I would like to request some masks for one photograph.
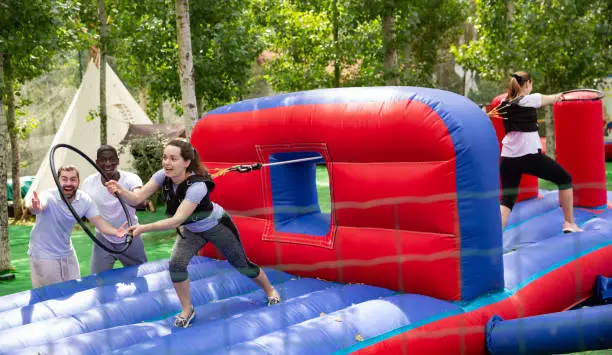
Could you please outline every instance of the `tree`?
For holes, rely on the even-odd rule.
[[[283,92],[350,85],[360,85],[367,82],[371,85],[382,84],[381,78],[376,78],[379,70],[370,70],[373,63],[381,63],[379,48],[381,44],[378,21],[361,23],[354,20],[354,14],[347,7],[350,1],[340,0],[271,1],[253,1],[254,14],[268,55],[263,62],[266,79],[275,90]]]
[[[116,20],[111,22],[110,26],[111,40],[109,44],[111,52],[119,54],[113,57],[117,72],[128,87],[138,89],[141,104],[151,118],[158,116],[158,120],[163,121],[163,117],[159,116],[159,109],[165,100],[179,102],[181,98],[180,92],[180,81],[176,80],[178,64],[176,21],[174,13],[175,7],[174,0],[165,0],[161,1],[140,1],[120,2],[116,3]]]
[[[200,79],[196,80],[196,91],[198,99],[198,104],[201,112],[229,103],[244,99],[249,94],[252,69],[257,57],[261,54],[264,48],[260,32],[256,25],[255,10],[250,1],[236,0],[217,1],[213,0],[199,0],[191,3],[190,14],[193,23],[198,25],[191,26],[194,57],[195,77]]]
[[[265,43],[265,48],[270,52],[270,56],[263,61],[266,78],[275,91],[294,91],[334,86],[334,77],[330,70],[330,66],[340,65],[342,55],[334,46],[341,36],[341,1],[334,2],[338,16],[335,20],[337,24],[332,25],[331,18],[327,12],[327,1],[310,1],[302,3],[298,1],[268,1],[263,0],[254,2],[254,13],[261,28],[259,32],[263,34],[262,39]],[[337,28],[337,34],[332,33],[333,27]],[[338,38],[335,43],[333,38]]]
[[[406,85],[434,86],[434,68],[441,58],[441,48],[447,47],[458,38],[466,15],[464,0],[420,0],[411,2],[391,0],[352,0],[264,1],[253,1],[254,7],[260,8],[262,32],[268,49],[276,55],[266,63],[266,76],[276,91],[292,91],[316,88],[341,86]]]
[[[179,74],[181,90],[183,114],[183,119],[185,127],[186,136],[190,138],[194,125],[198,118],[193,62],[193,57],[191,43],[191,33],[189,15],[189,0],[176,0],[176,18],[177,38],[179,62]]]
[[[6,96],[7,110],[7,126],[9,134],[9,139],[11,148],[12,172],[12,182],[14,194],[13,195],[13,212],[15,220],[20,219],[23,214],[21,203],[22,202],[20,180],[20,168],[19,164],[20,160],[20,150],[17,132],[15,128],[16,124],[15,119],[16,114],[15,99],[15,84],[16,86],[14,71],[12,64],[11,55],[5,55],[3,63],[4,68],[3,69],[7,84]]]
[[[100,31],[100,79],[99,84],[100,104],[99,108],[100,126],[100,141],[102,145],[107,144],[107,120],[106,97],[107,96],[106,89],[106,72],[107,54],[108,48],[107,44],[109,40],[108,26],[107,22],[106,11],[104,0],[98,0],[98,11]]]
[[[605,77],[612,69],[612,27],[609,22],[612,17],[612,4],[605,0],[546,1],[516,0],[509,2],[501,0],[477,1],[477,15],[475,21],[478,31],[478,40],[452,50],[461,65],[480,74],[483,78],[497,80],[507,80],[507,76],[513,71],[522,70],[529,71],[534,78],[535,90],[547,93],[558,92],[581,87],[594,87],[597,81]],[[554,140],[551,115],[547,115],[547,153],[554,156]]]
[[[5,7],[0,13],[0,42],[0,53],[4,53],[4,59],[3,63],[5,84],[4,97],[8,109],[6,113],[9,138],[12,154],[12,178],[14,191],[20,191],[20,166],[19,149],[15,118],[15,84],[33,78],[49,69],[51,62],[49,58],[57,51],[60,41],[58,34],[58,29],[61,24],[58,3],[51,0],[34,0],[25,2],[18,0],[5,0],[0,5]],[[17,220],[22,216],[21,196],[17,192],[14,196],[14,215]]]
[[[7,142],[8,130],[3,98],[5,97],[3,65],[5,54],[0,51],[0,142],[2,142],[0,149],[0,201],[7,201],[7,187],[5,182],[7,181],[7,168],[8,154],[7,150],[8,146]],[[10,269],[10,250],[8,228],[8,203],[0,203],[0,272]]]
[[[400,82],[398,66],[397,46],[396,23],[395,25],[397,14],[397,8],[394,0],[387,0],[384,5],[384,12],[382,18],[383,47],[384,55],[385,81],[387,85],[399,85]]]

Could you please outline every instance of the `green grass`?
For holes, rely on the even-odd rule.
[[[32,226],[18,225],[10,225],[9,229],[12,271],[15,275],[15,280],[7,281],[0,281],[0,296],[31,289],[30,269],[29,258],[27,254],[29,240],[29,236]],[[143,239],[148,259],[150,261],[169,258],[174,242],[176,234],[173,230],[164,232],[144,233]],[[72,241],[78,257],[82,277],[86,276],[90,274],[90,262],[93,242],[79,226],[72,232]],[[149,223],[164,218],[164,209],[160,208],[155,213],[147,212],[137,212],[140,223]],[[122,267],[121,262],[115,262],[115,268]],[[94,228],[89,228],[92,232]]]
[[[27,252],[31,225],[10,225],[9,229],[12,271],[15,275],[15,280],[7,281],[0,281],[0,296],[31,289],[30,268]],[[169,258],[177,234],[173,231],[149,233],[144,234],[143,239],[147,256],[149,261]],[[82,277],[90,274],[90,262],[93,243],[89,237],[80,227],[76,227],[72,234],[72,241],[79,261]],[[316,179],[319,195],[319,203],[322,213],[329,213],[331,209],[331,203],[328,172],[325,166],[319,166],[317,170]],[[154,213],[141,211],[137,212],[140,223],[148,223],[165,218],[163,206]],[[122,267],[121,262],[115,262],[115,268]],[[89,229],[93,231],[93,226]]]
[[[328,172],[326,166],[322,166],[318,165],[316,171],[316,183],[318,192],[318,196],[319,206],[322,213],[331,213],[331,199],[330,192],[329,177]]]

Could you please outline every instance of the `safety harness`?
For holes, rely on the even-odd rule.
[[[188,188],[196,182],[204,182],[208,190],[207,193],[197,206],[193,213],[182,223],[183,226],[206,218],[210,216],[213,210],[213,205],[210,199],[210,194],[214,189],[215,185],[210,175],[203,176],[194,174],[189,177],[178,185],[175,192],[173,188],[173,182],[169,177],[165,177],[163,184],[163,192],[166,205],[166,210],[165,214],[170,217],[174,215],[179,206],[184,199]]]
[[[508,102],[504,100],[500,105],[501,109],[498,109],[499,114],[503,117],[503,122],[506,133],[514,131],[525,132],[529,132],[538,131],[537,114],[537,110],[532,107],[527,107],[521,106],[517,103],[524,97],[520,96]]]

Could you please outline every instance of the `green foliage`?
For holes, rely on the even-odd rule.
[[[496,80],[480,80],[478,84],[478,91],[469,91],[468,98],[480,105],[490,104],[495,97],[500,94],[506,91],[506,87],[502,81]]]
[[[32,117],[28,117],[26,111],[21,110],[16,112],[19,119],[14,127],[17,132],[18,137],[22,140],[26,140],[31,131],[38,127],[41,122]]]
[[[405,20],[399,22],[398,29],[400,42],[409,48],[408,56],[404,51],[401,62],[407,65],[402,82],[406,85],[437,86],[432,77],[436,65],[442,60],[441,53],[455,43],[463,31],[463,25],[467,16],[466,7],[464,1],[432,0],[421,3],[419,7],[413,8],[411,12],[405,14],[400,12],[400,16]]]
[[[180,83],[178,76],[178,54],[174,0],[157,0],[153,1],[107,2],[107,11],[109,15],[110,37],[109,52],[119,75],[127,85],[136,91],[144,88],[148,94],[147,111],[150,117],[155,116],[160,103],[166,100],[179,103],[181,99]],[[263,49],[258,33],[254,30],[249,1],[231,0],[222,1],[206,0],[190,1],[190,14],[192,49],[196,82],[196,92],[201,110],[206,110],[241,99],[248,94],[252,63]]]
[[[484,78],[500,80],[505,79],[510,72],[518,70],[527,70],[535,77],[534,84],[538,91],[555,92],[582,87],[594,87],[595,81],[606,76],[612,69],[612,27],[610,23],[612,16],[612,4],[605,0],[538,0],[514,0],[509,7],[507,1],[499,0],[477,1],[475,22],[479,35],[479,40],[452,50],[459,63],[466,68],[480,73]]]
[[[227,0],[223,1],[209,0],[190,1],[191,37],[195,72],[196,92],[199,101],[200,111],[203,112],[222,105],[243,99],[248,93],[252,64],[264,48],[254,20],[253,10],[250,5],[250,1],[238,0]]]
[[[28,116],[28,113],[25,109],[27,106],[32,104],[31,100],[23,97],[20,92],[20,86],[18,83],[15,87],[15,97],[17,102],[15,104],[15,123],[13,129],[14,131],[21,140],[26,140],[30,132],[37,127],[41,123],[33,117]],[[5,105],[5,110],[9,109]]]
[[[59,31],[63,43],[62,48],[81,50],[86,49],[98,44],[100,38],[99,33],[98,7],[97,0],[59,0],[55,3],[58,9],[58,14],[63,20],[63,25]]]
[[[53,63],[49,59],[60,47],[63,42],[62,31],[63,26],[60,3],[54,0],[3,0],[1,4],[0,23],[0,53],[4,53],[11,57],[11,64],[16,82],[21,82],[35,77],[48,70]],[[8,86],[14,83],[7,83]]]
[[[155,172],[159,170],[162,159],[164,143],[162,135],[153,135],[151,136],[135,138],[129,142],[129,150],[134,159],[132,165],[136,172],[143,181],[148,181]],[[158,190],[150,199],[155,205],[163,204],[163,196]]]
[[[320,13],[307,8],[307,4],[296,4],[284,1],[266,1],[262,0],[253,2],[262,29],[263,39],[269,52],[268,58],[263,58],[266,79],[276,91],[286,92],[327,87],[331,87],[333,78],[330,65],[336,52],[332,37],[332,25],[326,7]],[[316,4],[323,7],[322,1]],[[308,3],[313,6],[314,1]]]
[[[129,86],[135,89],[145,88],[148,94],[147,113],[150,117],[156,117],[159,105],[165,100],[180,101],[180,83],[178,79],[178,60],[176,26],[174,11],[174,0],[161,0],[159,1],[143,1],[113,2],[108,4],[110,15],[113,19],[109,25],[110,29],[110,37],[109,50],[113,57],[116,69],[123,81]]]
[[[396,45],[399,65],[400,84],[407,85],[434,86],[433,75],[436,64],[443,59],[441,50],[457,40],[466,16],[465,2],[460,0],[436,0],[432,1],[344,0],[272,1],[254,0],[253,5],[267,48],[273,54],[265,64],[265,76],[276,91],[295,91],[333,86],[333,65],[339,63],[341,68],[341,86],[372,86],[385,84],[384,52],[382,28],[383,18],[395,10]],[[337,40],[333,35],[334,25],[338,28]],[[333,12],[338,14],[336,19]]]
[[[87,122],[91,122],[95,120],[97,117],[99,120],[100,116],[100,111],[99,107],[95,109],[90,109],[85,117],[85,119]]]

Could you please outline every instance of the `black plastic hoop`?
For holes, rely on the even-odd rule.
[[[81,151],[75,147],[61,143],[54,146],[50,151],[49,160],[52,175],[61,197],[75,219],[86,233],[99,247],[108,252],[114,254],[121,254],[129,248],[133,240],[133,236],[130,232],[126,236],[126,245],[120,250],[116,251],[109,248],[100,242],[81,220],[62,190],[54,163],[54,159],[55,151],[59,148],[67,148],[77,153],[91,164],[101,175],[105,181],[109,181],[109,180],[101,169],[97,165],[97,164]],[[124,201],[116,191],[115,195],[118,199],[126,216],[129,227],[133,224]]]
[[[592,89],[573,89],[575,90],[570,90],[562,92],[561,95],[563,97],[563,95],[570,93],[577,92],[586,92],[597,93],[597,96],[593,98],[587,98],[571,99],[567,99],[563,98],[562,100],[563,101],[595,101],[600,100],[604,98],[604,93],[598,90]]]

